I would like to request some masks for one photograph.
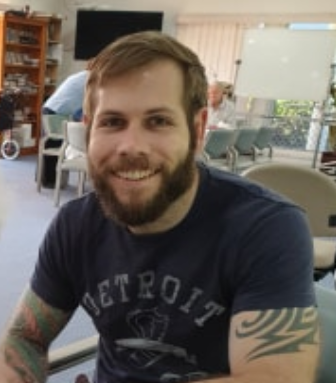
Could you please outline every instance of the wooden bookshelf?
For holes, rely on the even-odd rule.
[[[20,127],[24,126],[27,134],[27,126],[31,125],[31,134],[29,139],[25,133],[25,139],[20,142],[22,155],[37,153],[39,139],[41,135],[41,108],[44,101],[55,89],[57,85],[58,69],[60,64],[61,42],[61,31],[62,19],[54,17],[19,16],[2,13],[0,17],[0,89],[7,89],[21,88],[23,96],[23,102],[15,112],[13,129],[20,133]]]

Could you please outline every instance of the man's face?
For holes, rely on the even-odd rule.
[[[195,178],[194,154],[196,149],[190,149],[190,136],[185,113],[182,103],[183,89],[183,80],[181,71],[174,63],[167,60],[161,60],[113,79],[97,90],[96,97],[96,108],[93,116],[88,151],[88,158],[91,174],[97,193],[108,216],[128,226],[139,226],[157,220],[169,207],[171,202],[175,201],[189,189]],[[195,121],[197,147],[201,145],[202,127],[203,118],[199,116]]]
[[[218,85],[214,84],[208,86],[208,101],[209,105],[214,107],[218,106],[221,102],[223,98],[223,92]]]

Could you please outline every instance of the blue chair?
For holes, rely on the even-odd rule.
[[[232,170],[232,156],[231,149],[235,142],[238,135],[238,130],[234,129],[219,129],[210,130],[207,135],[202,155],[205,163],[223,169]]]
[[[318,310],[320,322],[321,340],[321,355],[318,367],[317,376],[315,383],[336,383],[336,368],[335,364],[336,346],[336,339],[335,335],[336,323],[336,292],[332,290],[316,284],[316,293]]]
[[[274,132],[272,128],[266,127],[260,127],[259,129],[253,145],[255,153],[255,158],[257,161],[261,159],[271,160],[273,156],[273,149],[272,144],[273,134]]]
[[[256,160],[255,155],[254,144],[258,133],[258,129],[254,128],[242,128],[238,129],[238,133],[239,132],[235,142],[231,149],[232,155],[232,168],[234,172],[238,172],[252,165],[254,165]]]

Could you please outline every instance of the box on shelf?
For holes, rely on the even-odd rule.
[[[18,141],[19,145],[23,148],[27,147],[31,147],[35,145],[35,139],[32,138],[32,125],[30,124],[25,123],[23,124],[22,125],[18,127],[13,129],[13,138]]]

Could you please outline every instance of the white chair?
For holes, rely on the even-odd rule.
[[[36,175],[37,191],[41,192],[43,174],[44,170],[45,157],[54,157],[56,163],[61,151],[61,148],[64,137],[63,128],[63,122],[69,118],[67,116],[55,114],[50,115],[42,115],[42,120],[43,136],[40,138],[38,151]]]
[[[319,280],[330,272],[335,273],[336,260],[335,256],[336,250],[336,245],[335,241],[336,233],[336,183],[323,173],[315,169],[301,165],[278,163],[273,163],[269,162],[253,166],[243,172],[242,176],[259,183],[287,197],[303,208],[306,212],[314,242],[314,256],[315,280]]]
[[[84,186],[88,171],[86,149],[87,149],[86,140],[87,129],[83,122],[66,121],[63,123],[64,131],[64,140],[59,157],[56,170],[55,201],[55,206],[59,206],[60,201],[60,197],[62,174],[65,172],[69,172],[74,171],[78,173],[79,177],[77,194],[80,196],[84,193]]]

